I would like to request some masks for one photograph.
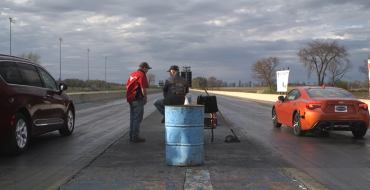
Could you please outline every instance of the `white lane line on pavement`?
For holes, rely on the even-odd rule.
[[[209,172],[208,170],[203,170],[187,169],[186,172],[186,178],[184,186],[184,190],[213,190],[213,189]]]

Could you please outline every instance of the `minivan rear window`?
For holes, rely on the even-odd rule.
[[[40,77],[35,66],[26,64],[17,63],[17,65],[22,77],[22,81],[24,85],[27,85],[39,87],[43,87]]]
[[[0,74],[3,79],[8,83],[13,84],[21,84],[22,82],[19,72],[14,62],[0,62]]]
[[[320,88],[309,88],[311,89],[306,89],[306,90],[308,94],[311,98],[355,98],[352,94],[344,90],[332,88],[324,88],[326,89]]]

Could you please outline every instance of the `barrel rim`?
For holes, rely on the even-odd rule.
[[[165,105],[165,107],[204,107],[204,105],[200,104],[196,104],[198,105]]]
[[[184,127],[188,128],[186,127],[204,127],[204,126],[203,122],[202,124],[193,124],[189,125],[183,124],[183,125],[172,123],[165,123],[165,127],[174,127],[178,128],[182,127],[186,128]]]

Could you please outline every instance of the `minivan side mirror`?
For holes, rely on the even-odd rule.
[[[59,88],[62,92],[63,91],[67,90],[68,86],[67,84],[63,83],[59,83]]]
[[[284,102],[284,96],[279,96],[278,99],[279,100],[283,102]]]

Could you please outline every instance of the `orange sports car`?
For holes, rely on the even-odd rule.
[[[295,136],[305,136],[306,131],[316,129],[326,133],[330,131],[351,131],[355,138],[362,138],[367,132],[369,124],[369,113],[367,104],[359,100],[352,94],[344,89],[333,87],[323,87],[298,87],[292,90],[285,96],[279,96],[272,108],[272,121],[274,127],[279,127],[283,124],[293,128]]]

